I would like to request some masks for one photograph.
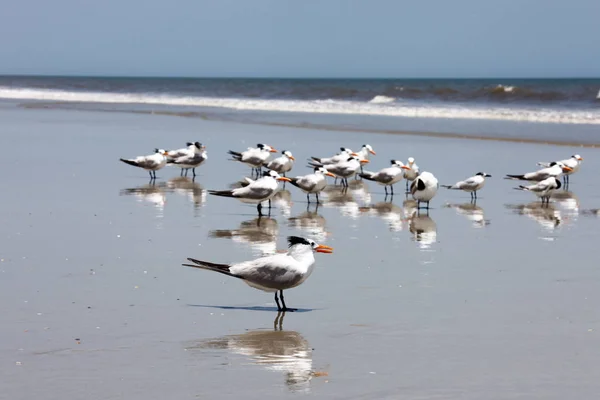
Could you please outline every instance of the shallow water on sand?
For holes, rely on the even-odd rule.
[[[599,391],[600,275],[595,258],[600,219],[590,210],[600,207],[599,150],[426,137],[327,132],[154,116],[46,110],[2,109],[3,206],[0,210],[0,311],[4,317],[0,330],[0,372],[3,377],[2,392],[13,398],[221,398],[279,398],[301,393],[330,398],[590,398]],[[440,190],[428,215],[415,216],[402,194],[385,203],[382,187],[355,180],[347,193],[331,187],[321,207],[307,206],[304,195],[289,185],[275,200],[270,218],[257,219],[256,208],[233,200],[208,197],[205,189],[224,189],[247,174],[247,168],[227,160],[226,151],[242,149],[261,141],[293,152],[298,161],[293,173],[308,174],[303,160],[310,155],[327,156],[343,144],[356,150],[367,141],[377,152],[368,169],[387,167],[390,158],[415,157],[422,169],[434,172],[443,185],[482,171],[492,174],[476,206],[469,205],[469,194]],[[286,302],[301,312],[278,314],[271,296],[219,275],[180,266],[187,256],[221,263],[244,260],[285,248],[286,235],[305,235],[335,247],[334,255],[318,254],[316,271],[302,287],[286,292]],[[503,174],[535,170],[535,162],[567,157],[579,152],[585,159],[581,172],[573,176],[569,192],[562,192],[547,209],[541,209],[530,194],[512,190],[516,183],[502,179]],[[194,181],[180,177],[176,169],[164,168],[155,184],[148,184],[148,174],[118,162],[118,158],[150,153],[155,147],[180,148],[187,140],[199,140],[208,146],[209,158]]]

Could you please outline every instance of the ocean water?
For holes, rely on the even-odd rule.
[[[122,110],[131,110],[131,105],[143,105],[187,112],[205,108],[232,110],[393,117],[397,118],[462,120],[482,120],[579,125],[600,125],[600,79],[531,79],[509,80],[503,79],[417,80],[395,79],[357,80],[244,79],[93,78],[85,77],[26,77],[0,76],[0,99],[8,100],[48,102],[64,107],[103,105],[110,104]]]

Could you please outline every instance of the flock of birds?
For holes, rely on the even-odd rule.
[[[327,186],[326,176],[340,181],[343,190],[349,187],[348,179],[353,177],[368,180],[384,186],[386,197],[394,194],[394,184],[406,180],[406,195],[410,194],[417,203],[417,213],[422,207],[429,211],[429,203],[436,195],[440,186],[438,180],[432,173],[421,170],[411,156],[406,164],[399,160],[391,160],[391,165],[376,172],[364,170],[364,165],[368,164],[370,155],[376,154],[372,146],[365,144],[358,152],[342,147],[338,153],[330,157],[310,157],[307,165],[314,170],[311,174],[287,178],[296,160],[290,151],[284,150],[279,157],[269,160],[271,154],[279,152],[267,144],[259,144],[244,151],[229,151],[232,160],[250,166],[252,174],[241,183],[241,187],[225,190],[208,190],[210,195],[237,199],[242,202],[257,205],[258,217],[262,217],[263,203],[267,202],[270,211],[271,201],[279,191],[279,182],[289,183],[304,192],[310,205],[312,194],[319,205],[319,195]],[[212,271],[240,279],[250,286],[268,292],[275,293],[275,302],[279,311],[295,311],[286,306],[282,291],[299,286],[311,275],[315,262],[314,253],[333,253],[333,248],[303,237],[289,236],[288,240],[289,248],[287,253],[272,255],[245,262],[230,264],[220,264],[189,258],[190,264],[182,265]],[[522,174],[506,175],[505,179],[528,181],[530,185],[520,185],[514,189],[531,192],[540,198],[542,206],[548,205],[553,192],[569,184],[570,175],[579,171],[583,158],[577,154],[563,160],[537,163],[542,168],[536,171]],[[156,179],[156,171],[168,165],[181,168],[180,176],[187,175],[190,169],[196,177],[195,169],[207,161],[207,148],[198,142],[189,142],[185,148],[173,150],[156,149],[155,154],[128,159],[121,159],[124,163],[147,170],[152,181]],[[448,190],[459,190],[470,193],[472,203],[477,202],[477,192],[483,188],[487,178],[492,176],[484,172],[479,172],[473,176],[452,185],[440,185]]]

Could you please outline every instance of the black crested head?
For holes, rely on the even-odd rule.
[[[363,144],[362,147],[364,148],[368,146],[367,144]]]
[[[282,150],[281,154],[285,154],[287,151],[288,150]]]
[[[315,172],[319,171],[321,167],[316,166],[315,168],[314,166],[314,172]]]
[[[191,142],[186,142],[186,146],[191,146],[195,144]]]
[[[311,246],[311,243],[306,239],[301,237],[295,236],[290,236],[287,238],[289,247],[300,244],[305,245]]]
[[[551,167],[557,165],[557,162],[551,162],[549,166]]]
[[[354,158],[355,157],[350,157],[346,160],[348,161],[352,161]]]
[[[556,189],[560,189],[562,186],[562,185],[561,181],[557,178],[555,176],[555,180],[557,187],[556,185]]]
[[[196,142],[194,143],[195,147],[198,147],[196,148],[201,149],[202,145],[200,142]]]
[[[155,153],[158,153],[160,150],[157,148],[155,148]]]
[[[262,149],[266,146],[263,144],[259,144],[261,143],[257,144],[257,148]]]
[[[263,177],[266,176],[271,176],[271,172],[269,169],[268,171],[264,171],[262,175]]]
[[[396,164],[396,160],[393,159],[390,161],[392,165]]]
[[[478,176],[485,176],[485,173],[481,172],[479,172],[475,175]]]

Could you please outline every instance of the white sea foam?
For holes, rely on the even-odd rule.
[[[396,98],[380,95],[378,95],[369,101],[369,103],[373,104],[377,104],[394,102]]]
[[[63,102],[141,104],[179,106],[217,107],[241,110],[270,111],[335,114],[345,114],[420,118],[465,119],[478,119],[569,124],[587,124],[600,125],[600,110],[573,110],[565,109],[490,107],[432,103],[372,103],[368,102],[327,100],[323,101],[264,99],[199,97],[168,94],[87,92],[40,89],[18,89],[0,86],[0,98],[7,99],[53,101]]]

